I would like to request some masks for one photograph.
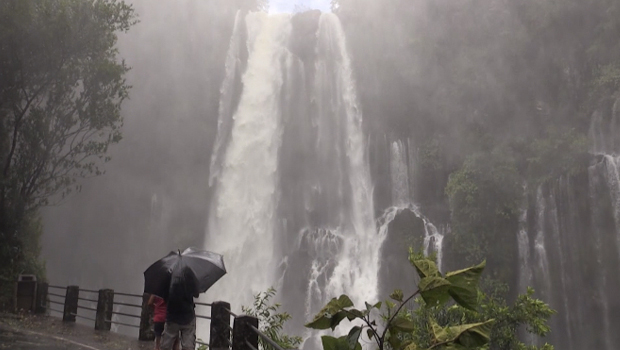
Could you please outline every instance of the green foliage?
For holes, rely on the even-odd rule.
[[[514,249],[515,245],[515,234],[518,224],[519,207],[523,193],[521,182],[515,163],[510,154],[499,152],[489,154],[481,153],[467,157],[461,169],[451,174],[446,189],[452,214],[452,252],[458,257],[465,259],[470,262],[482,260],[485,256],[494,267],[492,273],[505,282],[510,280],[510,269],[516,253]]]
[[[40,206],[48,204],[53,194],[62,198],[81,187],[76,179],[103,174],[102,165],[110,159],[106,154],[109,146],[120,141],[122,121],[120,107],[128,92],[125,75],[129,68],[117,56],[117,33],[126,31],[135,23],[133,9],[122,1],[112,0],[9,0],[0,2],[0,247],[0,266],[25,263],[26,256],[20,253],[28,243],[23,233],[29,219]]]
[[[390,296],[397,304],[387,300],[383,303],[370,304],[366,302],[365,309],[356,309],[348,296],[344,295],[331,299],[306,327],[317,329],[330,329],[335,330],[344,319],[356,322],[347,335],[339,337],[322,336],[323,350],[361,350],[360,338],[363,334],[376,343],[380,350],[387,348],[397,350],[469,348],[486,344],[489,340],[490,328],[494,321],[490,319],[476,323],[452,325],[444,328],[431,319],[432,331],[429,344],[421,347],[411,339],[411,334],[417,327],[408,313],[404,312],[405,305],[419,294],[427,305],[443,305],[451,298],[460,306],[474,310],[477,306],[477,299],[472,300],[470,295],[477,295],[479,278],[484,268],[485,263],[465,269],[448,273],[444,276],[439,271],[434,261],[423,256],[410,251],[410,260],[415,267],[421,279],[416,292],[405,298],[402,291],[396,290]],[[383,324],[378,326],[374,311],[383,312]]]
[[[288,335],[283,333],[283,328],[286,322],[292,318],[287,312],[277,312],[281,305],[277,303],[273,304],[269,300],[274,297],[276,293],[275,288],[270,288],[266,291],[255,295],[253,306],[249,307],[242,306],[242,311],[248,315],[259,318],[259,330],[285,349],[297,348],[302,341],[302,337]],[[259,348],[266,350],[274,350],[271,345],[259,338]]]
[[[38,215],[31,214],[24,219],[17,230],[20,238],[20,244],[15,246],[6,245],[0,246],[2,250],[1,255],[13,257],[9,264],[0,266],[0,310],[4,310],[11,309],[13,301],[14,284],[9,282],[16,281],[19,274],[32,274],[36,276],[38,281],[45,281],[45,263],[39,259],[41,249],[40,240],[43,230],[41,219]]]
[[[518,337],[520,330],[524,330],[528,333],[539,336],[546,336],[550,330],[547,323],[554,311],[543,302],[533,297],[533,289],[528,289],[527,293],[519,296],[512,306],[508,306],[503,299],[482,293],[478,294],[479,306],[476,312],[463,308],[457,305],[437,307],[430,307],[426,305],[413,311],[409,311],[409,317],[417,321],[417,326],[410,335],[412,341],[428,346],[433,335],[434,322],[440,325],[448,327],[453,324],[465,322],[470,323],[483,322],[491,317],[495,321],[488,329],[489,338],[488,349],[507,350],[533,350],[537,349],[552,350],[553,346],[546,344],[540,347],[526,345]]]
[[[579,133],[574,129],[562,132],[555,129],[550,129],[547,133],[546,137],[537,139],[530,143],[529,152],[530,156],[526,158],[527,168],[527,174],[530,184],[536,185],[557,178],[562,175],[575,175],[587,169],[588,161],[588,141],[585,135]]]
[[[202,344],[197,344],[197,348],[195,349],[200,350],[206,350],[210,347],[208,345]],[[197,340],[201,341],[203,340],[199,339]]]

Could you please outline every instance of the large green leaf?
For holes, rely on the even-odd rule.
[[[480,277],[486,265],[486,261],[484,261],[478,265],[461,270],[447,273],[446,278],[451,284],[452,286],[449,291],[450,296],[460,305],[471,310],[476,310],[478,303],[478,285]]]
[[[342,320],[348,316],[347,312],[343,311],[347,308],[353,306],[353,304],[349,297],[343,294],[338,299],[332,298],[329,303],[324,306],[322,310],[317,313],[311,322],[307,323],[305,327],[316,329],[326,329],[330,328],[333,330]]]
[[[416,258],[412,262],[416,269],[420,277],[420,278],[433,277],[440,277],[441,275],[434,261],[427,258]]]
[[[347,338],[349,337],[344,336],[337,338],[329,336],[323,336],[321,337],[323,348],[323,350],[361,350],[361,346],[358,341],[353,348],[349,348],[349,344]]]
[[[476,348],[488,343],[493,324],[495,320],[492,319],[485,322],[473,324],[469,324],[457,326],[449,327],[449,332],[453,334],[458,334],[454,342],[468,348]]]
[[[362,312],[361,310],[355,309],[351,309],[347,310],[347,318],[350,320],[352,320],[356,318],[363,318],[368,312],[366,311]]]
[[[443,343],[449,341],[450,336],[449,335],[446,330],[439,325],[432,319],[430,321],[431,327],[435,341],[435,343]]]
[[[348,348],[352,350],[355,349],[358,344],[359,346],[358,340],[360,336],[362,329],[362,327],[356,326],[352,328],[347,336],[347,338]]]
[[[437,324],[434,320],[431,320],[431,327],[433,331],[434,339],[434,343],[454,343],[453,349],[459,348],[459,345],[466,348],[476,348],[485,345],[489,340],[491,330],[494,320],[492,319],[485,322],[447,327],[443,328]]]
[[[372,339],[377,336],[377,334],[375,330],[371,328],[370,328],[368,329],[367,330],[367,335],[369,339]]]
[[[451,283],[447,280],[441,277],[426,277],[421,279],[419,285],[420,293],[427,305],[432,306],[440,305],[444,303],[448,300],[450,296],[449,291],[451,287]]]
[[[347,295],[343,294],[337,299],[333,298],[330,302],[331,303],[332,302],[338,307],[341,309],[345,309],[346,308],[351,307],[354,305],[350,298]]]

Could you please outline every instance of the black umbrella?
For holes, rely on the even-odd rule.
[[[219,254],[194,248],[187,248],[184,252],[171,252],[166,256],[153,263],[144,273],[145,283],[144,292],[162,297],[168,300],[169,292],[173,284],[184,284],[186,288],[191,288],[191,294],[196,294],[204,292],[222,277],[226,272],[222,256]]]

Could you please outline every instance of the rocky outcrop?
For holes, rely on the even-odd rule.
[[[383,300],[395,289],[401,289],[406,294],[412,292],[416,289],[417,274],[413,266],[409,263],[408,256],[408,247],[412,246],[418,250],[422,248],[425,235],[424,221],[420,218],[412,211],[408,209],[401,209],[396,215],[388,227],[387,237],[381,249],[381,254],[382,259],[380,263],[379,278],[379,300]]]

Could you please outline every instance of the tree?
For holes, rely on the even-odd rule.
[[[282,312],[277,312],[281,305],[277,303],[273,304],[269,300],[276,295],[276,290],[272,287],[265,291],[254,296],[254,304],[250,307],[242,306],[242,310],[245,314],[258,318],[260,331],[262,332],[284,349],[295,349],[302,343],[303,339],[298,336],[293,336],[283,333],[283,328],[286,322],[291,319],[290,313]],[[259,338],[259,349],[268,350],[274,350],[273,346],[266,342],[261,338]]]
[[[449,242],[456,257],[471,262],[486,257],[493,266],[491,273],[494,278],[506,282],[515,281],[513,263],[517,254],[515,233],[518,228],[519,209],[523,194],[522,182],[513,159],[508,152],[498,152],[475,153],[466,159],[461,169],[451,174],[446,188],[451,211],[452,236]]]
[[[120,141],[123,121],[120,112],[121,103],[128,95],[129,87],[124,78],[129,68],[117,55],[116,43],[118,32],[125,32],[136,22],[132,7],[120,0],[5,0],[0,3],[0,244],[3,248],[0,254],[0,264],[5,267],[23,259],[19,232],[24,225],[24,220],[41,206],[49,203],[52,196],[59,195],[59,199],[80,188],[77,179],[103,174],[102,165],[110,159],[106,154],[109,145]]]
[[[535,340],[537,336],[542,338],[551,331],[547,323],[549,319],[555,312],[544,302],[533,297],[534,290],[529,287],[527,293],[519,295],[513,305],[508,305],[501,296],[479,292],[478,297],[479,307],[474,311],[455,305],[449,306],[431,307],[423,306],[415,310],[408,311],[408,316],[415,321],[416,327],[408,336],[413,341],[424,346],[428,346],[432,336],[429,331],[430,326],[428,320],[432,319],[442,326],[454,325],[461,322],[474,323],[489,319],[495,320],[491,328],[488,348],[495,350],[552,350],[553,346],[545,344],[540,347],[533,345],[526,345],[522,340]],[[523,334],[524,329],[527,335]]]

